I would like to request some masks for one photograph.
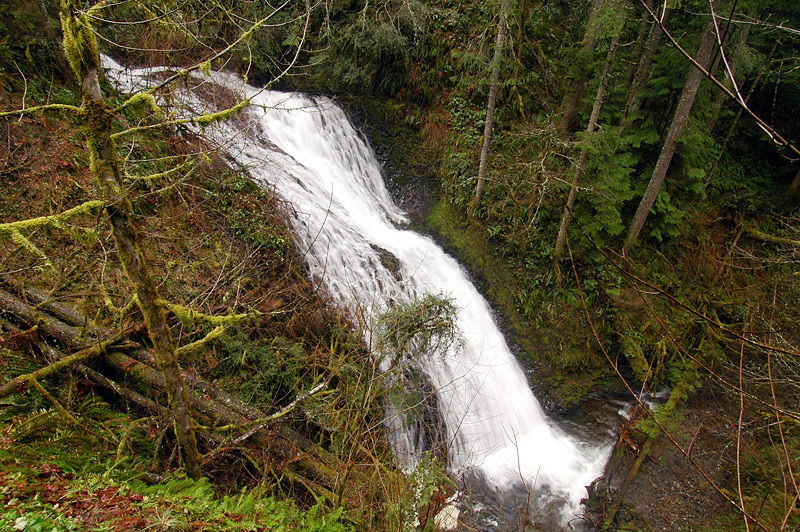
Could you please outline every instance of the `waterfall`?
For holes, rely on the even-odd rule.
[[[180,101],[194,111],[207,108],[207,95],[229,91],[252,99],[245,112],[206,131],[224,145],[226,152],[258,182],[271,186],[294,208],[293,230],[313,279],[346,311],[373,319],[396,301],[407,301],[429,294],[445,294],[459,307],[457,325],[463,341],[442,357],[420,357],[419,364],[436,396],[439,415],[446,422],[449,467],[452,472],[476,471],[494,489],[501,492],[521,482],[558,501],[565,520],[577,512],[587,485],[601,475],[609,450],[608,445],[593,445],[573,439],[548,420],[492,316],[490,308],[458,263],[428,238],[404,228],[407,221],[403,212],[394,204],[384,184],[381,168],[369,146],[348,120],[343,111],[328,98],[267,91],[248,86],[231,74],[216,73],[202,79],[203,90],[188,91]],[[145,86],[160,70],[126,70],[106,57],[103,64],[124,92]],[[388,420],[399,461],[410,464],[421,451],[415,435],[398,420]],[[389,252],[397,266],[390,270],[382,263]],[[369,342],[369,327],[365,328],[365,340]]]

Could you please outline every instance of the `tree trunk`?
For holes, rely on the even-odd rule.
[[[505,30],[508,7],[508,0],[504,0],[501,9],[496,42],[492,64],[491,80],[487,111],[479,168],[478,179],[473,211],[475,212],[480,203],[485,181],[486,168],[491,137],[491,132],[493,124],[493,118],[498,90],[500,61],[505,40]]]
[[[793,195],[797,193],[800,188],[800,169],[799,167],[798,171],[789,187],[789,192]]]
[[[175,418],[177,435],[183,454],[187,474],[194,479],[201,475],[199,454],[190,411],[188,390],[182,378],[174,340],[166,319],[165,310],[140,245],[141,238],[132,218],[132,206],[121,177],[120,165],[110,133],[115,119],[107,106],[99,84],[100,61],[96,42],[90,20],[77,10],[73,0],[63,0],[61,15],[65,49],[68,59],[82,89],[82,109],[85,115],[84,129],[90,154],[91,168],[105,194],[106,211],[115,241],[120,261],[137,297],[153,347],[157,362],[165,380],[169,404]]]
[[[723,155],[728,143],[734,132],[743,113],[743,109],[740,105],[738,110],[729,127],[723,139],[720,143],[720,148],[719,152],[707,174],[704,186],[707,188],[713,179],[713,175],[717,166]],[[762,68],[751,85],[744,99],[747,105],[749,102],[750,98],[759,84],[763,76],[766,72],[777,48],[781,42],[779,38],[774,44],[764,66]]]
[[[563,254],[565,245],[567,229],[571,218],[571,211],[575,203],[577,192],[577,188],[587,156],[587,151],[584,146],[581,150],[564,212],[561,223],[555,246],[554,256],[557,261]],[[595,130],[600,110],[608,83],[611,66],[620,37],[616,36],[610,44],[603,73],[600,82],[595,98],[592,112],[586,130],[586,136],[587,140]]]
[[[668,132],[654,171],[644,195],[638,207],[628,234],[624,243],[623,252],[627,252],[637,240],[656,198],[668,170],[677,145],[678,140],[688,120],[693,104],[701,83],[703,75],[699,69],[692,66],[683,89]],[[697,62],[705,68],[708,64],[714,47],[714,34],[712,30],[712,23],[710,19],[704,26],[697,55]]]
[[[730,71],[735,75],[739,60],[742,55],[752,26],[747,24],[740,28],[735,47],[731,58],[729,62]],[[706,125],[706,130],[710,133],[712,132],[727,96],[721,89],[717,89],[717,95],[710,115]],[[726,68],[725,80],[731,87],[735,87],[735,79],[731,79],[730,74]]]
[[[630,122],[631,116],[638,112],[642,104],[641,87],[646,80],[656,52],[658,49],[663,33],[657,23],[652,23],[644,49],[644,53],[640,59],[635,74],[627,92],[626,105],[622,120],[623,124]],[[670,8],[664,11],[664,23],[671,12]]]
[[[594,33],[594,23],[605,0],[594,0],[591,12],[588,18],[583,41],[583,45],[580,53],[581,59],[576,62],[573,79],[564,102],[562,116],[558,127],[563,131],[568,131],[574,114],[578,106],[582,92],[590,71],[585,62],[594,50],[597,42],[597,38]]]

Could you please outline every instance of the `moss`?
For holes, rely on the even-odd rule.
[[[20,233],[15,231],[10,234],[12,241],[18,246],[26,250],[32,254],[41,258],[45,261],[48,266],[52,266],[48,258],[44,252],[43,252],[29,240]]]
[[[135,94],[116,109],[120,110],[126,107],[133,107],[142,106],[148,108],[159,117],[163,115],[163,111],[156,101],[154,96],[148,92],[140,92]]]
[[[78,13],[73,0],[62,0],[60,16],[63,38],[64,51],[71,68],[81,80],[90,69],[99,69],[99,50],[96,38],[89,17],[89,13]]]
[[[53,216],[45,216],[12,222],[0,224],[0,235],[8,235],[22,231],[34,229],[47,226],[57,228],[64,228],[62,222],[74,217],[84,214],[88,215],[92,214],[104,206],[105,202],[101,200],[91,200]]]
[[[192,119],[192,123],[200,126],[205,127],[219,121],[223,121],[242,111],[249,104],[250,100],[246,99],[229,108],[215,113],[206,114]]]
[[[207,345],[212,341],[222,336],[222,334],[226,331],[227,327],[226,325],[220,325],[205,335],[202,339],[180,347],[176,349],[176,355],[181,358],[191,355]]]
[[[96,142],[100,140],[105,140],[104,135],[110,131],[113,125],[115,118],[114,114],[108,109],[104,100],[89,100],[84,102],[82,120],[85,125],[84,129],[87,136],[88,140]]]
[[[136,175],[126,174],[124,178],[131,180],[149,182],[155,182],[166,179],[183,172],[187,175],[191,173],[196,167],[196,162],[192,160],[189,160],[181,164],[161,172],[156,172],[146,175]]]
[[[66,226],[62,222],[77,216],[91,214],[104,206],[105,202],[98,200],[91,200],[54,216],[44,216],[0,224],[0,236],[9,238],[19,247],[25,249],[34,255],[45,259],[50,264],[45,253],[43,252],[26,237],[22,232],[47,227],[64,230],[85,241],[91,241],[96,236],[93,230]]]
[[[212,325],[221,326],[235,325],[245,319],[262,315],[257,311],[253,311],[249,313],[233,314],[218,316],[211,315],[200,312],[181,305],[172,304],[162,300],[160,302],[184,324],[207,323]]]

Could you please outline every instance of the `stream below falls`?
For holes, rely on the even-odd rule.
[[[245,167],[256,182],[274,188],[296,211],[291,225],[300,250],[306,251],[305,259],[313,281],[358,323],[367,345],[373,345],[372,326],[379,315],[399,301],[409,301],[431,294],[449,296],[458,308],[457,325],[462,341],[454,344],[443,357],[417,352],[412,368],[424,376],[446,442],[449,471],[463,481],[461,507],[473,526],[486,530],[507,527],[502,524],[523,515],[538,515],[566,529],[580,528],[581,499],[587,496],[586,486],[602,474],[611,448],[608,432],[585,430],[574,424],[558,424],[547,418],[493,318],[491,309],[459,264],[429,238],[407,229],[407,218],[393,201],[385,185],[382,170],[371,148],[336,104],[327,98],[260,90],[231,74],[213,73],[196,79],[191,89],[177,83],[171,95],[189,113],[216,111],[214,101],[230,101],[230,95],[251,98],[249,106],[241,113],[204,131],[219,142],[235,164]],[[398,461],[406,470],[412,470],[434,437],[420,420],[410,422],[402,409],[387,405],[386,427]],[[115,80],[124,93],[146,87],[163,76],[163,69],[126,70],[109,58],[103,58],[107,76]]]

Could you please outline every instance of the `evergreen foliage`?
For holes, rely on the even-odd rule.
[[[591,2],[511,2],[483,203],[469,222],[452,213],[466,211],[475,189],[498,8],[495,2],[330,0],[315,7],[309,20],[308,45],[300,53],[306,65],[280,81],[283,87],[319,90],[349,99],[391,99],[391,106],[407,125],[419,127],[419,155],[438,177],[450,237],[460,231],[474,270],[492,264],[486,289],[504,315],[554,404],[575,404],[591,389],[620,386],[614,369],[640,389],[672,388],[669,407],[637,426],[644,438],[659,436],[658,422],[679,432],[685,404],[722,386],[711,371],[735,382],[743,352],[745,387],[767,400],[743,409],[747,427],[738,471],[742,475],[741,502],[768,525],[796,527],[798,514],[785,511],[797,449],[796,424],[766,407],[773,401],[789,409],[797,391],[797,361],[729,335],[729,329],[792,351],[797,346],[797,196],[786,191],[798,171],[796,158],[787,147],[778,147],[728,98],[716,109],[718,89],[704,80],[666,177],[648,217],[640,245],[623,259],[616,255],[656,162],[691,64],[662,38],[637,94],[629,94],[627,82],[646,54],[645,39],[654,23],[639,3],[607,0],[590,25]],[[158,201],[178,204],[184,194],[212,203],[219,217],[200,229],[220,228],[264,259],[235,287],[212,296],[207,285],[208,264],[220,259],[207,244],[188,262],[179,246],[160,242],[154,253],[165,269],[161,287],[169,300],[186,291],[188,299],[207,302],[198,316],[174,306],[170,324],[179,331],[179,320],[201,327],[182,336],[188,360],[208,362],[210,374],[258,406],[285,406],[324,379],[331,388],[321,397],[310,398],[297,416],[315,438],[341,455],[362,450],[362,420],[379,427],[382,402],[405,390],[377,391],[375,372],[353,333],[325,328],[321,309],[307,317],[271,316],[269,325],[238,322],[227,333],[202,318],[223,312],[240,291],[258,293],[257,271],[280,271],[296,262],[290,236],[280,220],[281,206],[269,192],[255,192],[246,177],[218,167],[219,184],[180,187],[205,161],[185,162],[190,147],[144,135],[114,137],[120,150],[143,164],[124,164],[125,184],[140,197],[132,203],[135,218],[154,232]],[[37,275],[43,285],[73,289],[79,304],[101,325],[123,325],[139,318],[116,273],[88,274],[84,283],[68,277],[69,261],[54,250],[82,245],[103,253],[109,236],[95,225],[98,204],[85,202],[96,190],[75,171],[90,162],[78,153],[54,172],[37,170],[41,181],[75,180],[58,198],[19,180],[29,162],[9,136],[1,178],[21,191],[0,199],[0,240],[16,254],[14,268]],[[14,501],[6,487],[28,483],[22,466],[46,455],[58,456],[55,466],[69,473],[90,469],[92,482],[156,455],[144,425],[124,436],[119,426],[133,422],[99,399],[68,400],[74,385],[56,380],[66,407],[100,437],[75,429],[60,410],[36,392],[3,400],[3,462],[15,471],[2,474],[4,503]],[[89,46],[109,46],[85,31],[90,24],[119,45],[114,56],[130,64],[186,65],[228,45],[245,20],[258,20],[270,7],[258,1],[233,4],[189,1],[177,12],[172,2],[123,2],[80,13],[85,24],[73,35]],[[714,1],[729,60],[740,28],[751,23],[751,33],[738,54],[737,82],[751,109],[797,146],[800,75],[798,64],[800,8],[796,2]],[[4,111],[56,102],[64,114],[72,113],[79,99],[63,85],[69,74],[61,58],[55,2],[16,1],[0,14],[0,98]],[[307,514],[254,492],[217,499],[207,482],[175,480],[153,488],[131,483],[124,487],[165,502],[148,505],[164,529],[187,527],[191,520],[173,509],[191,498],[191,511],[212,528],[236,530],[262,526],[342,531],[338,513],[325,518],[322,500]],[[441,353],[452,341],[452,301],[435,297],[399,304],[380,319],[378,353],[402,367],[420,353]],[[265,83],[283,72],[302,37],[304,3],[298,1],[235,46],[228,60],[206,60],[201,68],[230,68]],[[416,473],[386,508],[399,528],[410,528],[444,476],[436,461],[427,465],[434,474]],[[0,527],[79,527],[42,501],[25,494],[0,514]],[[671,3],[665,27],[693,54],[711,4],[689,0]],[[554,241],[569,179],[581,149],[588,153],[568,235],[571,257],[554,270]],[[109,101],[120,113],[113,134],[119,134],[124,122],[148,129],[167,116],[154,98],[143,95],[128,101],[112,96]],[[607,50],[615,36],[621,36],[596,132],[582,135]],[[559,130],[559,103],[571,96],[578,71],[588,74],[567,130]],[[5,375],[28,373],[36,367],[26,358],[1,346]],[[267,315],[295,288],[257,298],[258,308]],[[23,224],[25,198],[40,200],[48,207]],[[41,147],[53,145],[53,126],[42,117]],[[388,461],[386,450],[371,433],[372,457]],[[721,517],[721,529],[743,528],[741,518]],[[153,17],[159,21],[145,30],[128,22]],[[296,340],[289,331],[311,329],[314,339]],[[115,449],[124,442],[132,449],[118,465]],[[200,126],[231,115],[227,110],[199,120]],[[715,77],[724,79],[722,56],[716,51]],[[633,96],[642,101],[634,114],[626,114]],[[596,341],[610,349],[611,361],[605,361]],[[597,39],[596,46],[584,47],[586,36]],[[66,53],[77,64],[75,48]]]

